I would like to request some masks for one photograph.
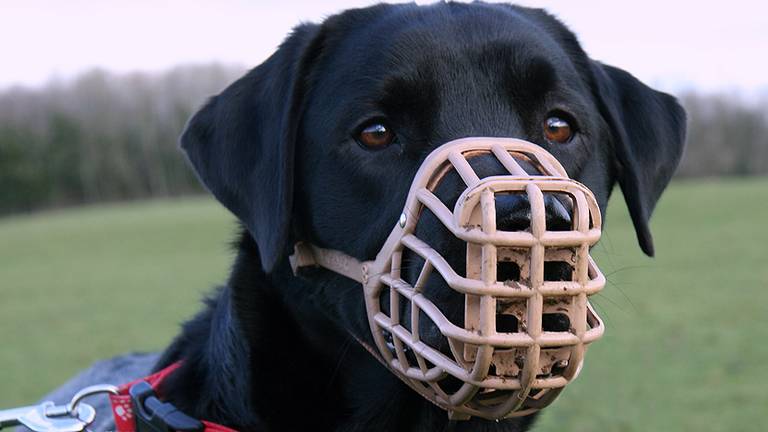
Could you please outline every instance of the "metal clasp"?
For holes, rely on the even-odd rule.
[[[35,432],[81,432],[96,419],[96,411],[92,406],[83,402],[84,398],[94,395],[104,393],[118,394],[117,387],[109,385],[94,385],[78,391],[66,405],[57,405],[50,401],[46,401],[41,404],[6,410],[0,410],[0,430],[4,427],[22,425]]]

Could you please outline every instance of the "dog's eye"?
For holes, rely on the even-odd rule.
[[[544,134],[547,140],[553,143],[564,144],[570,141],[573,135],[572,127],[568,121],[558,116],[549,116],[544,123],[543,127],[544,129]]]
[[[361,130],[356,138],[359,144],[370,149],[381,149],[387,147],[395,141],[396,136],[389,127],[384,124],[376,122],[378,123],[373,123],[365,127]]]

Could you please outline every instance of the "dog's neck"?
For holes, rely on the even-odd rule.
[[[165,353],[158,368],[182,359],[183,367],[164,384],[161,392],[180,409],[197,417],[227,425],[239,430],[268,431],[297,430],[328,431],[415,431],[467,430],[514,431],[525,430],[534,418],[495,423],[476,420],[448,425],[446,413],[422,398],[401,382],[311,302],[311,282],[294,278],[286,264],[269,277],[261,270],[257,248],[248,235],[243,233],[238,254],[228,285],[219,290],[217,296],[207,301],[207,308],[185,325],[182,333]],[[282,291],[286,285],[292,286],[288,294]],[[285,295],[293,296],[289,308]],[[308,295],[295,298],[303,289]]]

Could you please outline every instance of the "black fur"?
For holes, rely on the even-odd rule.
[[[449,425],[445,413],[410,390],[355,342],[353,336],[370,340],[360,286],[342,277],[320,269],[302,278],[294,277],[286,261],[294,241],[305,240],[364,259],[372,259],[399,216],[411,180],[423,158],[438,145],[452,139],[469,136],[519,137],[539,144],[558,158],[572,177],[586,184],[597,195],[602,211],[616,182],[622,187],[644,252],[654,253],[647,223],[655,204],[679,162],[685,133],[685,114],[673,97],[651,90],[624,71],[589,60],[572,33],[542,10],[503,5],[442,3],[429,6],[379,5],[334,15],[320,25],[300,25],[271,58],[210,100],[190,121],[180,142],[201,180],[244,224],[230,280],[207,303],[205,310],[187,324],[156,367],[183,360],[183,367],[164,384],[163,393],[187,413],[246,431],[394,431],[461,430],[516,431],[528,429],[535,416],[493,423],[478,419]],[[384,150],[364,150],[352,137],[368,120],[384,121],[397,133],[398,141]],[[552,111],[572,121],[578,133],[572,142],[556,146],[544,140],[540,125]],[[450,262],[461,263],[461,254],[435,223],[422,234],[445,247]],[[489,161],[474,160],[477,170],[491,174],[499,168]],[[450,199],[457,191],[449,183],[441,193]],[[440,298],[441,286],[435,282],[429,289]],[[439,298],[450,307],[455,299]]]

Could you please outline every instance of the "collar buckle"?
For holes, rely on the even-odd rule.
[[[129,392],[134,415],[136,428],[134,432],[203,432],[204,424],[200,421],[189,416],[180,411],[172,403],[160,401],[151,385],[145,381],[140,381],[129,388]]]

